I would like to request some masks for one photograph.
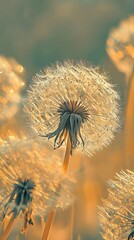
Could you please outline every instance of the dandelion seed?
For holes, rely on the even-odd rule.
[[[102,235],[103,239],[122,240],[132,240],[134,237],[134,190],[133,192],[134,186],[134,173],[128,170],[125,172],[123,171],[118,174],[117,175],[115,180],[113,181],[109,181],[109,192],[107,200],[103,200],[103,207],[100,207],[99,216],[100,214],[100,224],[102,228]]]
[[[72,185],[74,179],[64,175],[62,169],[61,164],[58,158],[56,159],[54,155],[41,141],[35,140],[24,140],[20,142],[16,140],[11,143],[4,144],[1,148],[0,159],[0,181],[1,185],[0,206],[0,213],[3,219],[7,216],[13,216],[15,220],[19,216],[24,218],[24,225],[22,231],[25,232],[29,224],[34,225],[33,217],[37,215],[47,219],[50,208],[55,207],[55,210],[59,208],[63,209],[72,203],[73,199],[71,191]]]
[[[134,16],[130,16],[128,19],[121,21],[121,22],[117,28],[112,29],[108,37],[107,42],[107,47],[106,45],[107,52],[113,62],[117,68],[127,76],[127,78],[130,77],[131,74],[133,70],[134,62]]]
[[[118,101],[119,97],[112,85],[113,84],[108,83],[108,78],[104,75],[99,73],[98,69],[88,66],[81,62],[74,64],[70,62],[66,62],[62,65],[58,64],[54,67],[47,68],[39,74],[36,74],[31,89],[28,93],[28,103],[26,107],[26,111],[30,117],[30,126],[35,132],[41,136],[48,138],[55,148],[58,148],[63,145],[65,141],[69,138],[70,143],[69,144],[70,154],[72,154],[72,150],[78,147],[85,150],[88,155],[91,155],[100,149],[109,144],[114,137],[114,132],[118,129],[119,125],[118,112],[119,114],[118,105]]]

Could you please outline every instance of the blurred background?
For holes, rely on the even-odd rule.
[[[130,0],[47,0],[28,0],[0,0],[0,53],[1,57],[0,62],[0,95],[1,93],[0,103],[1,107],[0,112],[4,119],[0,118],[0,133],[2,138],[6,138],[9,135],[13,137],[16,135],[20,136],[27,133],[27,127],[23,111],[23,103],[25,103],[26,91],[33,75],[44,67],[59,61],[66,59],[84,60],[88,61],[94,65],[99,65],[101,69],[107,72],[112,82],[116,84],[116,88],[121,98],[121,105],[122,111],[121,118],[122,126],[120,132],[116,134],[115,139],[111,145],[91,158],[83,155],[76,155],[72,160],[70,169],[76,171],[80,166],[81,170],[75,191],[76,199],[74,206],[67,209],[63,212],[57,212],[49,239],[54,240],[93,240],[97,239],[101,240],[100,230],[98,222],[97,208],[101,203],[101,198],[107,197],[107,180],[111,178],[122,169],[128,168],[133,169],[132,161],[134,156],[132,143],[134,139],[132,133],[134,129],[133,122],[133,104],[134,100],[132,97],[129,105],[128,97],[132,89],[133,67],[133,56],[131,56],[132,68],[127,71],[122,66],[118,67],[118,61],[113,61],[122,59],[119,54],[115,55],[116,49],[109,41],[107,41],[113,28],[118,28],[121,21],[127,19],[134,14],[134,1]],[[39,223],[36,227],[31,227],[27,235],[27,239],[40,239],[41,227]],[[113,55],[106,50],[109,46],[113,49]],[[126,119],[128,128],[124,127]],[[15,239],[11,235],[8,239]],[[134,47],[134,38],[131,43]],[[5,80],[8,87],[5,89]],[[124,31],[123,36],[127,36]],[[123,157],[125,153],[128,157]],[[10,118],[7,112],[10,113]],[[134,26],[134,20],[132,25]]]

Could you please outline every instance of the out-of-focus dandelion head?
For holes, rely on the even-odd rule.
[[[114,88],[108,81],[107,75],[99,73],[99,69],[80,62],[76,64],[67,61],[62,64],[58,64],[52,67],[45,69],[34,77],[32,86],[28,94],[28,103],[26,107],[26,112],[28,113],[29,117],[30,126],[37,134],[48,138],[55,148],[62,146],[69,135],[71,143],[71,150],[77,147],[83,148],[90,155],[110,143],[114,136],[114,132],[118,129],[119,125],[118,112],[119,114],[118,103],[119,97]]]
[[[103,200],[103,205],[100,209],[99,213],[100,217],[100,224],[102,228],[102,235],[103,239],[122,240],[127,240],[125,239],[132,240],[134,237],[134,203],[133,205],[134,197],[134,173],[128,170],[125,172],[123,171],[118,174],[117,173],[116,179],[112,181],[112,180],[109,181],[109,185],[108,198],[105,200]]]
[[[18,105],[20,101],[20,92],[24,85],[25,84],[23,78],[24,69],[21,65],[17,63],[17,61],[11,58],[5,58],[4,56],[0,56],[0,122],[2,122],[14,116],[14,115],[18,110]]]
[[[110,33],[109,34],[107,41],[106,49],[109,56],[114,63],[116,67],[128,77],[130,76],[133,70],[134,66],[134,16],[130,16],[128,19],[121,21],[121,22],[117,28],[112,29]]]
[[[23,231],[27,229],[27,224],[33,224],[33,220],[32,216],[38,215],[42,217],[47,218],[48,211],[51,207],[60,208],[64,209],[72,203],[73,199],[72,192],[71,194],[73,183],[75,182],[74,178],[64,174],[62,170],[62,164],[57,156],[56,158],[54,154],[42,141],[34,140],[22,140],[22,141],[15,139],[14,141],[5,143],[1,146],[0,161],[0,175],[1,191],[0,198],[0,210],[2,218],[13,213],[15,217],[19,216],[24,218],[24,222]]]

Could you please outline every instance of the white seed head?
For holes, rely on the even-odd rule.
[[[133,239],[132,236],[134,237],[134,228],[133,230],[134,224],[134,172],[127,170],[126,172],[122,171],[118,174],[117,175],[115,181],[111,180],[109,181],[109,185],[108,198],[104,200],[103,201],[103,206],[99,208],[99,212],[100,224],[102,228],[102,235],[103,239],[122,240],[127,240]]]
[[[66,61],[64,64],[58,64],[53,67],[47,68],[35,76],[32,83],[31,88],[28,93],[27,105],[26,105],[25,109],[29,116],[29,126],[35,133],[49,138],[51,143],[56,147],[62,146],[66,138],[68,132],[71,140],[72,148],[78,147],[85,150],[88,155],[91,155],[105,146],[109,144],[114,137],[114,134],[119,126],[119,117],[118,119],[119,112],[118,103],[119,97],[112,84],[108,82],[108,77],[104,74],[99,73],[99,69],[87,65],[81,62],[75,64]]]
[[[11,210],[15,215],[19,215],[21,212],[26,214],[39,215],[39,216],[47,218],[48,208],[54,207],[63,209],[70,205],[73,201],[72,190],[73,185],[75,181],[74,178],[64,174],[62,170],[62,164],[59,157],[55,157],[54,151],[50,151],[50,150],[43,142],[36,139],[34,140],[27,140],[29,139],[21,141],[15,140],[11,142],[8,142],[1,147],[0,152],[0,184],[1,188],[0,201],[1,202],[0,207],[1,214],[10,214]]]

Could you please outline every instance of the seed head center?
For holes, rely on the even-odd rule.
[[[27,227],[27,224],[33,224],[32,217],[31,219],[32,210],[31,206],[32,200],[32,194],[35,187],[35,184],[31,179],[27,179],[23,180],[21,178],[17,179],[16,183],[14,183],[12,192],[11,192],[7,201],[4,207],[3,216],[4,217],[13,213],[16,218],[20,213],[21,211],[24,215],[24,224],[23,231],[25,231]]]
[[[81,134],[80,129],[81,128],[83,123],[88,120],[88,116],[89,116],[88,112],[86,108],[82,102],[75,101],[71,100],[67,100],[60,104],[57,110],[57,112],[59,116],[59,123],[58,128],[54,131],[45,135],[46,137],[51,138],[55,137],[54,142],[54,148],[60,147],[66,139],[68,135],[69,136],[71,143],[71,152],[69,153],[72,153],[72,149],[76,147],[80,142],[81,140],[83,147],[84,145],[84,141]]]

